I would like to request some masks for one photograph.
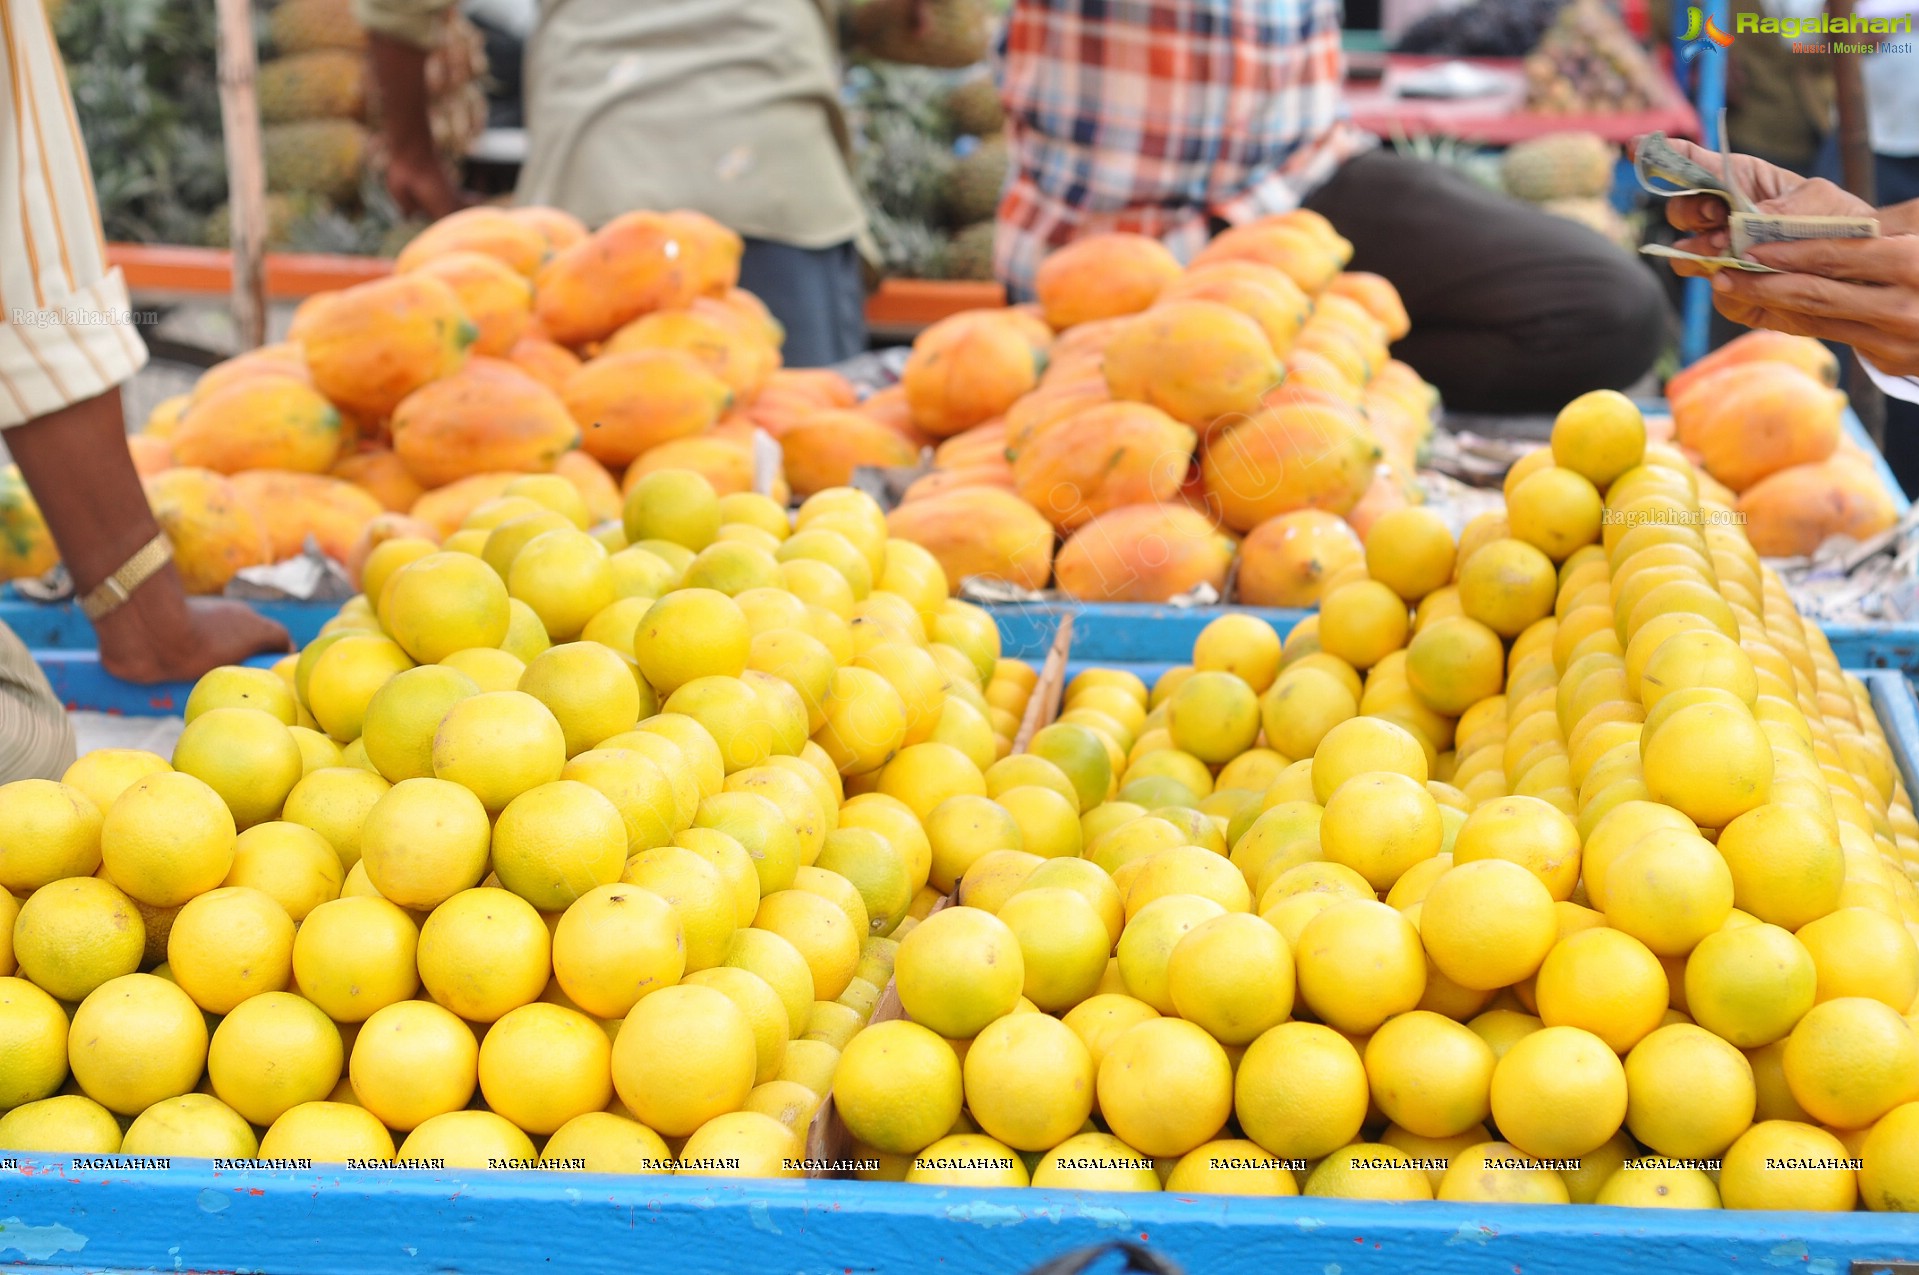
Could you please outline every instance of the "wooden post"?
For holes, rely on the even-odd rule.
[[[267,227],[264,166],[256,91],[256,51],[249,0],[217,0],[219,93],[228,176],[232,258],[232,309],[237,338],[237,353],[257,348],[266,342],[266,313],[264,263]]]
[[[1867,102],[1860,57],[1851,55],[1832,58],[1836,106],[1837,147],[1841,168],[1841,183],[1846,190],[1868,203],[1877,206],[1875,172]],[[1885,407],[1880,391],[1864,369],[1855,350],[1848,384],[1852,405],[1875,445],[1884,451]],[[1836,22],[1849,19],[1855,14],[1855,0],[1828,0],[1827,11]]]

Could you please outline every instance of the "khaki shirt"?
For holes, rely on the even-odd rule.
[[[527,52],[525,72],[528,150],[517,193],[521,202],[559,206],[596,226],[635,208],[696,208],[745,235],[808,248],[826,247],[856,238],[865,219],[849,170],[847,131],[838,103],[837,7],[831,0],[546,0]],[[436,18],[451,0],[354,0],[366,28],[417,45],[431,41]]]

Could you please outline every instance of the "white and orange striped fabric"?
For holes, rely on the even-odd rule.
[[[130,379],[146,361],[147,353],[132,324],[127,289],[119,269],[108,269],[88,160],[60,56],[41,0],[0,0],[0,429],[18,425],[100,395]]]

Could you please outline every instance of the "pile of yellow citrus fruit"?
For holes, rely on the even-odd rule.
[[[194,687],[172,758],[125,750],[87,754],[62,779],[0,786],[0,1147],[8,1150],[512,1167],[794,1175],[839,1062],[892,982],[896,944],[950,887],[971,829],[933,812],[949,791],[1033,791],[1010,750],[1037,673],[1001,656],[992,617],[956,599],[931,554],[888,537],[880,508],[850,488],[820,492],[793,514],[764,496],[718,495],[700,474],[667,469],[635,485],[621,523],[591,530],[579,495],[563,478],[534,475],[474,513],[444,546],[397,537],[371,553],[356,596],[306,649],[272,669],[220,668]]]
[[[1505,513],[1478,518],[1457,537],[1430,511],[1393,511],[1369,529],[1364,560],[1330,581],[1319,612],[1284,637],[1254,615],[1220,617],[1152,688],[1124,669],[1088,669],[1068,686],[1065,711],[1013,759],[1023,790],[960,788],[930,812],[937,888],[956,881],[956,904],[931,913],[899,946],[895,981],[907,1021],[875,1024],[848,1046],[836,1082],[835,1109],[887,1172],[917,1181],[1125,1190],[1760,1209],[1919,1209],[1919,825],[1867,699],[1681,454],[1646,440],[1643,418],[1623,396],[1602,391],[1568,405],[1543,449],[1512,474]]]

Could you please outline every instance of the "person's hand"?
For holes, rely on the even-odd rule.
[[[1886,374],[1904,376],[1919,375],[1919,235],[1894,235],[1868,239],[1818,240],[1756,247],[1752,259],[1786,273],[1721,272],[1713,280],[1715,306],[1730,318],[1748,325],[1848,344]]]
[[[413,157],[396,154],[389,159],[385,175],[387,189],[401,211],[408,216],[419,215],[436,220],[475,202],[474,198],[454,185],[436,156]]]

